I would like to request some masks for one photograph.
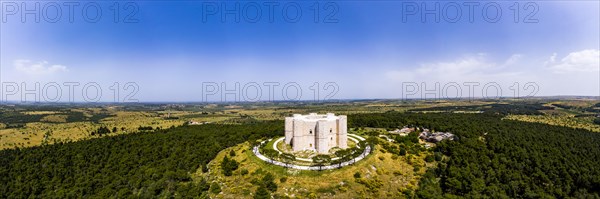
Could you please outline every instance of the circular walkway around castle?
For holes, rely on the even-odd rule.
[[[336,164],[323,166],[305,166],[290,164],[288,164],[271,159],[263,155],[259,151],[259,146],[266,142],[273,140],[272,139],[264,141],[259,145],[253,147],[253,153],[260,159],[268,163],[289,168],[297,169],[302,170],[324,170],[335,169],[350,165],[355,163],[365,158],[371,151],[371,148],[368,144],[362,154],[356,157],[351,160],[344,162],[340,164]],[[363,141],[366,139],[354,134],[348,134],[348,138],[357,143],[357,148],[358,146],[359,140]],[[279,154],[283,153],[277,148],[277,144],[282,141],[284,137],[278,139],[274,142],[273,147]],[[300,158],[297,157],[296,159],[301,161],[312,162],[312,159]],[[340,158],[338,157],[334,158],[331,160],[336,160]]]

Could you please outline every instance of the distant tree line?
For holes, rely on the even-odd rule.
[[[104,135],[111,133],[111,129],[110,131],[109,128],[105,126],[101,126],[103,127],[100,127],[96,130],[92,132],[91,133],[92,136],[97,135],[101,136]]]
[[[54,111],[61,112],[56,115],[66,115],[66,122],[77,122],[88,121],[98,123],[102,119],[112,116],[112,115],[104,113],[96,113],[90,117],[85,116],[82,112],[74,111],[67,109],[49,108],[31,109],[27,108],[26,110],[0,109],[0,121],[8,126],[6,128],[20,128],[25,126],[25,124],[33,122],[39,122],[45,117],[53,114],[26,114],[25,111],[43,111],[45,110],[50,111]]]
[[[412,109],[409,111],[442,111],[446,112],[463,111],[482,111],[488,113],[498,114],[503,115],[511,114],[528,115],[539,115],[544,114],[538,110],[551,110],[555,108],[551,107],[543,106],[543,103],[519,102],[518,103],[504,104],[477,105],[461,106],[449,106],[433,107]]]
[[[153,127],[151,126],[139,126],[138,129],[138,131],[152,131],[153,129]]]

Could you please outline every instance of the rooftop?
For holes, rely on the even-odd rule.
[[[295,119],[312,121],[323,120],[336,120],[340,118],[339,116],[335,116],[335,114],[333,113],[322,114],[312,113],[307,114],[309,115],[294,114],[293,117]]]

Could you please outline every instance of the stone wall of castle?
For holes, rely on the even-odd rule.
[[[291,145],[294,151],[313,150],[319,153],[326,153],[333,147],[347,148],[347,120],[346,116],[336,116],[331,113],[324,115],[320,115],[313,113],[306,115],[295,114],[294,116],[285,118],[285,143]]]

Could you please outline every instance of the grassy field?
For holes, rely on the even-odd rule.
[[[188,122],[237,124],[251,121],[272,120],[278,120],[295,113],[304,114],[312,112],[342,114],[371,113],[393,111],[403,112],[424,109],[419,112],[445,112],[444,107],[459,107],[480,106],[484,109],[491,104],[502,104],[521,103],[525,101],[508,100],[473,100],[469,101],[455,100],[364,100],[333,102],[273,102],[225,104],[138,104],[122,105],[118,104],[80,105],[0,105],[0,149],[19,147],[28,147],[61,142],[75,141],[97,137],[90,133],[101,127],[116,128],[116,132],[103,135],[108,136],[127,133],[138,132],[138,127],[167,128],[180,125]],[[548,109],[538,111],[543,115],[508,115],[506,119],[518,120],[587,129],[598,132],[600,126],[593,123],[595,111],[600,112],[599,107],[594,107],[599,101],[586,99],[574,100],[532,99],[526,102],[541,103]],[[465,110],[458,108],[453,112],[471,111],[475,114],[479,111]],[[592,116],[580,117],[584,113]],[[356,132],[360,135],[366,132]]]
[[[504,119],[518,120],[520,121],[542,123],[552,125],[569,127],[574,128],[579,128],[589,130],[589,131],[600,132],[600,125],[593,123],[595,113],[587,111],[593,106],[598,103],[598,101],[590,100],[566,100],[562,101],[554,101],[543,104],[545,106],[554,108],[550,110],[541,110],[540,112],[545,113],[542,115],[507,115]]]
[[[593,121],[593,117],[576,117],[565,115],[510,115],[505,117],[505,119],[509,119],[530,122],[542,123],[551,125],[571,127],[572,128],[579,128],[584,129],[595,132],[600,132],[600,125],[594,124]]]
[[[0,149],[6,148],[35,146],[43,144],[51,144],[61,142],[76,141],[96,137],[90,134],[100,127],[107,127],[110,129],[116,128],[117,132],[111,133],[106,135],[114,135],[126,133],[137,132],[139,126],[150,126],[154,128],[167,128],[181,125],[186,121],[181,119],[167,119],[155,113],[147,112],[116,111],[110,113],[112,116],[101,119],[97,122],[90,121],[66,122],[66,116],[62,115],[46,115],[39,121],[26,123],[22,128],[6,128],[0,129]],[[89,118],[94,117],[94,110],[89,110],[73,110],[83,112],[85,117]],[[216,121],[213,117],[206,121]],[[39,114],[48,114],[46,113],[36,113]]]
[[[258,187],[252,183],[268,173],[272,174],[279,188],[272,195],[293,198],[377,198],[404,197],[404,191],[417,189],[420,176],[427,168],[433,167],[435,163],[428,163],[424,161],[425,153],[418,156],[410,155],[398,157],[386,152],[377,146],[368,157],[354,165],[335,170],[321,171],[303,171],[285,168],[266,163],[256,157],[251,151],[249,142],[221,151],[214,160],[209,163],[209,172],[203,173],[199,169],[193,176],[193,180],[197,181],[205,179],[211,183],[218,183],[221,189],[220,193],[211,195],[212,198],[251,198]],[[233,176],[223,176],[220,164],[224,157],[229,155],[231,150],[235,150],[236,156],[231,157],[240,163],[239,168],[233,172]],[[355,173],[360,173],[360,178],[354,178]],[[248,174],[242,174],[245,169]],[[416,165],[419,169],[414,171]]]
[[[99,135],[91,135],[93,131],[105,126],[109,129],[117,128],[116,132],[103,135],[108,136],[137,132],[139,127],[166,128],[182,125],[189,122],[201,123],[216,123],[235,124],[255,120],[279,120],[293,113],[326,112],[334,112],[338,114],[345,114],[361,112],[377,112],[397,109],[398,106],[374,107],[366,103],[329,103],[326,107],[321,104],[306,105],[288,104],[228,105],[220,104],[197,105],[193,104],[175,105],[160,105],[144,104],[125,106],[127,105],[100,105],[75,107],[69,106],[22,106],[16,105],[6,106],[0,106],[0,149],[19,147],[27,147],[64,142],[75,141],[97,137]]]

